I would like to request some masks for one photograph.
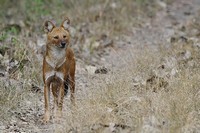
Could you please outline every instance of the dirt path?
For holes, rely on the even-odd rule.
[[[200,9],[200,0],[176,0],[173,4],[168,6],[161,2],[163,9],[157,13],[156,17],[147,21],[141,28],[131,28],[129,35],[122,35],[119,40],[114,40],[115,48],[110,48],[110,54],[102,59],[99,66],[105,66],[109,70],[107,74],[94,74],[93,68],[90,65],[87,72],[86,70],[89,65],[85,65],[81,60],[77,60],[77,69],[76,84],[77,94],[76,92],[77,101],[84,100],[84,96],[86,99],[91,92],[86,88],[95,88],[95,86],[102,84],[114,73],[117,71],[121,71],[126,70],[126,66],[128,66],[131,62],[135,55],[135,53],[139,54],[143,54],[144,49],[148,48],[151,52],[157,51],[160,45],[170,45],[170,38],[175,35],[182,26],[187,26],[198,13]],[[55,132],[55,128],[57,128],[61,125],[53,123],[53,119],[48,125],[43,125],[40,120],[44,111],[43,108],[43,93],[34,93],[29,95],[30,97],[26,99],[26,103],[22,103],[20,108],[17,112],[13,112],[16,114],[11,121],[9,125],[6,126],[5,133],[10,132],[19,132],[48,133]],[[64,107],[65,105],[64,112],[67,114],[74,114],[70,111],[71,107],[69,101],[69,96],[65,100]],[[95,90],[91,91],[95,93]],[[109,128],[108,126],[104,128]]]
[[[172,5],[168,5],[156,14],[155,18],[146,21],[146,23],[140,28],[132,28],[131,33],[132,34],[121,36],[123,36],[123,40],[116,40],[118,46],[121,46],[121,49],[115,50],[113,49],[104,64],[108,63],[108,62],[118,70],[121,67],[123,67],[129,63],[129,58],[134,58],[134,51],[136,51],[140,50],[141,51],[137,52],[142,54],[144,49],[151,49],[153,53],[153,51],[157,51],[159,46],[162,45],[170,45],[170,41],[171,37],[179,33],[184,35],[184,33],[180,33],[180,29],[184,26],[187,27],[187,25],[191,24],[195,16],[198,16],[200,1],[196,0],[189,1],[183,0],[176,0]]]

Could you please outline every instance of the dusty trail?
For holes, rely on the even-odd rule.
[[[153,52],[158,50],[159,45],[163,45],[168,46],[170,43],[170,38],[175,35],[182,26],[186,26],[193,20],[194,16],[197,16],[200,9],[200,0],[177,0],[171,5],[164,5],[163,9],[156,14],[155,18],[147,20],[145,24],[140,28],[132,28],[128,31],[128,35],[122,35],[119,40],[114,40],[115,48],[110,48],[110,55],[103,57],[104,59],[100,61],[99,66],[104,66],[110,70],[107,74],[93,74],[93,71],[89,72],[85,70],[88,66],[84,64],[81,60],[77,60],[76,85],[76,94],[77,102],[80,100],[84,100],[85,97],[86,99],[91,92],[86,88],[96,88],[94,87],[101,84],[108,79],[114,73],[121,71],[127,70],[127,67],[134,57],[135,56],[140,56],[134,54],[142,54],[146,48]],[[54,124],[53,119],[49,124],[45,125],[41,124],[40,120],[44,111],[43,110],[43,93],[36,93],[30,94],[31,98],[21,105],[19,111],[14,113],[13,119],[7,127],[3,132],[19,132],[48,133],[55,132],[55,129],[62,125]],[[68,114],[73,114],[72,107],[71,108],[69,97],[66,97],[64,105],[64,113]],[[104,128],[109,128],[108,126]],[[95,90],[92,91],[95,93]]]
[[[115,41],[118,43],[116,44],[122,48],[117,50],[112,50],[111,53],[107,59],[107,60],[103,63],[108,65],[108,62],[118,70],[120,67],[124,67],[125,66],[130,62],[127,61],[132,61],[128,58],[134,58],[134,51],[140,51],[136,53],[142,54],[143,53],[145,49],[151,49],[153,53],[153,51],[157,51],[160,44],[161,45],[169,46],[171,37],[175,35],[180,32],[179,30],[182,26],[186,26],[193,22],[194,16],[198,16],[200,1],[196,0],[189,1],[183,0],[176,0],[172,5],[168,5],[156,14],[155,18],[154,18],[147,20],[145,24],[140,28],[131,28],[131,32],[128,36],[126,35],[122,35],[123,39]]]

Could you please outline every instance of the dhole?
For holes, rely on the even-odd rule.
[[[70,98],[72,103],[74,104],[75,81],[75,60],[73,51],[71,50],[69,46],[70,36],[68,28],[69,28],[70,21],[67,17],[58,28],[50,21],[46,21],[44,24],[44,29],[47,35],[46,50],[46,52],[44,56],[43,65],[43,73],[44,89],[45,111],[44,117],[44,121],[45,123],[49,121],[50,119],[50,90],[52,91],[54,99],[54,112],[57,116],[61,116],[64,95],[67,93],[68,87],[69,85],[71,93],[71,97]]]

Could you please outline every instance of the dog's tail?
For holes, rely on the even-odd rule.
[[[69,84],[69,80],[67,79],[64,83],[64,95],[66,96],[68,92]]]

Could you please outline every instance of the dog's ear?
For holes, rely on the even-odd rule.
[[[45,21],[44,26],[44,31],[47,33],[52,31],[55,26],[53,23],[54,22],[49,21]]]
[[[69,28],[70,22],[69,18],[67,18],[62,22],[61,27],[62,27],[66,30],[70,29]]]

